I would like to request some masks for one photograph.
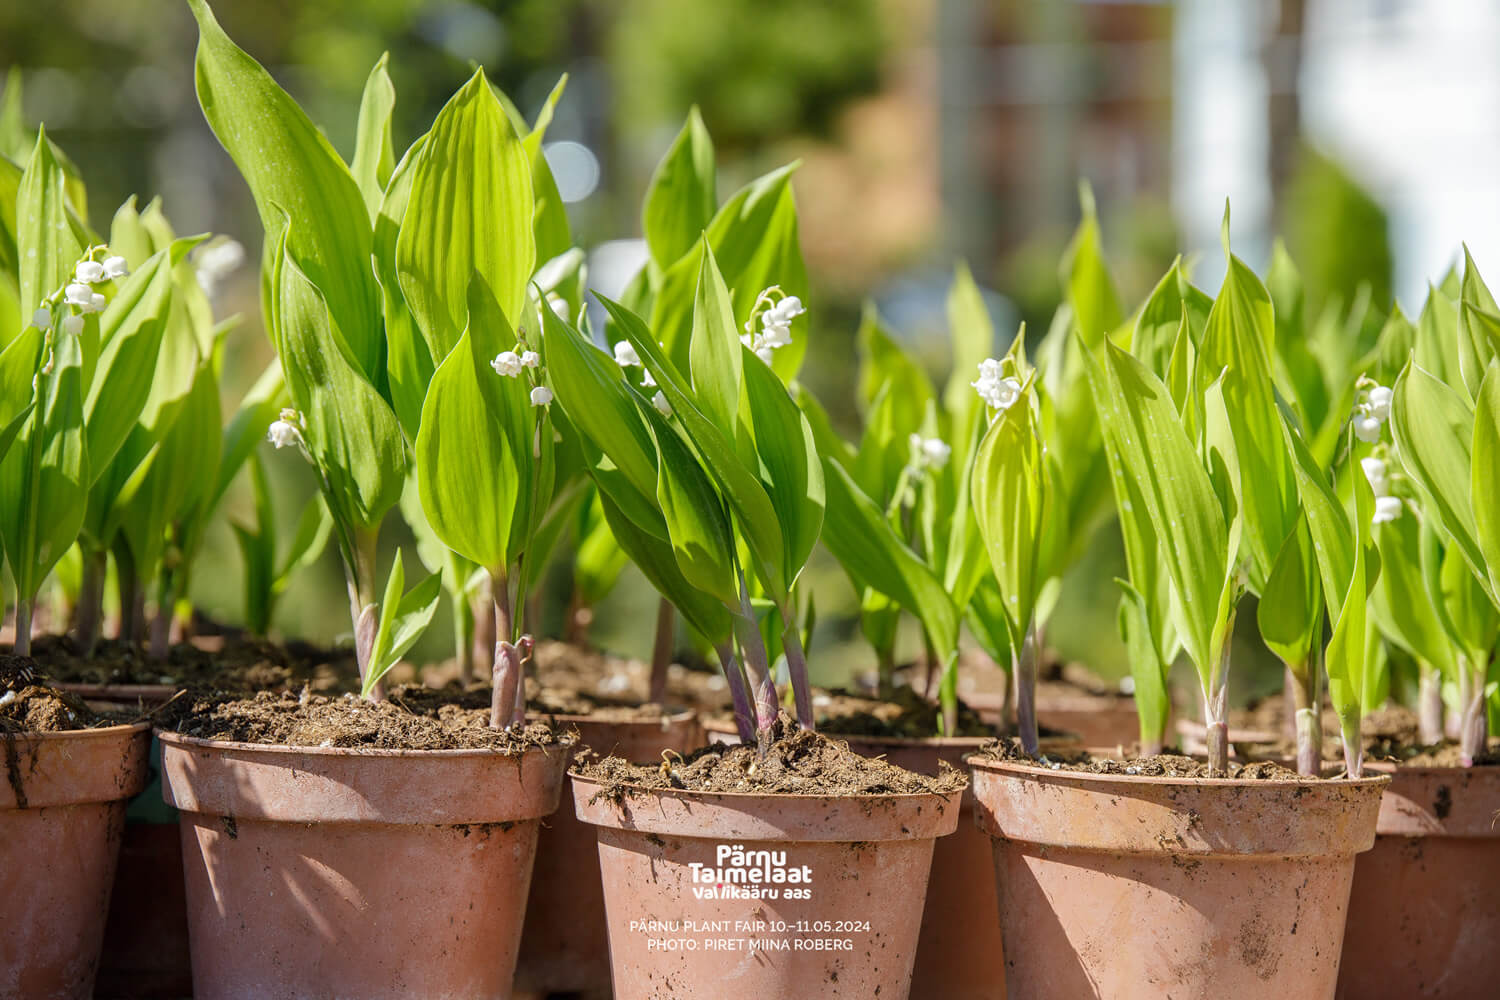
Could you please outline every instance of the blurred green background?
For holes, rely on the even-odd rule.
[[[1236,246],[1259,267],[1279,231],[1303,270],[1312,310],[1338,309],[1366,294],[1376,311],[1388,310],[1397,281],[1387,211],[1336,156],[1306,133],[1299,66],[1313,55],[1315,0],[1158,3],[997,0],[222,0],[213,6],[225,29],[299,100],[342,153],[351,153],[359,94],[372,64],[386,51],[396,89],[395,142],[400,150],[418,134],[478,63],[530,118],[563,72],[569,85],[549,134],[549,152],[581,246],[596,251],[595,274],[607,281],[612,259],[634,260],[640,198],[652,170],[691,105],[698,105],[720,152],[721,192],[791,158],[803,161],[795,182],[812,288],[813,339],[803,377],[851,435],[856,432],[854,336],[862,303],[871,299],[939,379],[948,371],[942,304],[956,259],[966,258],[987,294],[1003,348],[1019,321],[1044,331],[1060,298],[1057,262],[1078,219],[1077,180],[1088,178],[1098,197],[1107,255],[1123,300],[1133,307],[1180,250],[1190,251],[1200,283],[1212,292],[1222,271],[1212,229],[1227,194],[1236,204]],[[97,228],[127,196],[161,196],[179,231],[230,234],[257,260],[259,228],[247,189],[203,122],[193,91],[194,22],[181,0],[12,0],[0,4],[0,67],[20,71],[26,120],[42,123],[84,170]],[[1049,638],[1058,651],[1113,679],[1127,673],[1113,623],[1122,561],[1117,533],[1106,528],[1068,580]],[[853,619],[858,603],[843,574],[824,556],[811,568],[820,621],[811,659],[816,677],[832,682],[872,666]],[[348,632],[343,581],[332,550],[281,601],[280,633],[329,642]],[[215,309],[246,316],[226,363],[226,412],[269,360],[252,264],[220,286]],[[621,652],[648,655],[655,597],[641,577],[629,573],[599,610],[594,639]],[[226,525],[217,525],[196,578],[198,604],[221,621],[240,618],[239,558]],[[279,505],[295,512],[313,495],[308,469],[291,454],[263,447]],[[1244,21],[1229,57],[1214,48],[1217,13]],[[1279,672],[1237,670],[1238,695],[1279,685]],[[1225,141],[1195,111],[1209,98],[1238,131]],[[439,619],[415,655],[443,657],[451,632]],[[225,507],[230,518],[248,516],[248,492],[237,487]],[[411,547],[394,523],[385,544]],[[1233,170],[1199,150],[1223,148]],[[559,623],[563,594],[548,611]],[[1244,660],[1261,662],[1247,642]]]

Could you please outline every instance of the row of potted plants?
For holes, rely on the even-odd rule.
[[[1473,933],[1486,919],[1497,789],[1484,763],[1497,616],[1492,509],[1497,308],[1472,264],[1432,292],[1419,322],[1306,319],[1291,262],[1279,253],[1265,283],[1228,251],[1225,285],[1210,299],[1178,263],[1128,316],[1104,266],[1091,203],[1063,265],[1065,306],[1034,349],[1023,332],[1001,358],[976,288],[961,271],[950,302],[955,371],[941,394],[871,314],[861,335],[865,430],[851,445],[796,378],[807,342],[806,289],[788,168],[718,201],[711,139],[693,115],[655,174],[642,215],[650,262],[596,324],[585,309],[586,277],[540,147],[561,87],[529,124],[477,72],[398,159],[389,127],[394,90],[381,62],[371,72],[350,164],[196,0],[203,112],[247,181],[265,226],[261,300],[278,363],[221,430],[216,369],[226,325],[214,325],[190,251],[154,209],[118,213],[107,246],[87,228],[83,190],[44,134],[14,179],[6,236],[20,324],[1,355],[0,531],[17,592],[16,654],[28,656],[36,594],[68,551],[80,554],[79,641],[96,646],[107,566],[115,565],[122,619],[136,619],[156,588],[150,651],[163,655],[204,525],[263,435],[312,464],[321,494],[281,559],[256,461],[258,531],[239,531],[261,627],[288,574],[333,538],[346,573],[360,699],[203,697],[160,727],[164,800],[178,810],[196,995],[507,995],[515,987],[716,997],[731,983],[775,995],[1114,996],[1231,990],[1235,995],[1466,995],[1492,971]],[[125,801],[145,784],[148,724],[114,725],[39,684],[27,659],[6,674],[7,845],[26,845],[28,864],[3,866],[18,899],[74,873],[72,896],[33,916],[0,963],[19,995],[89,995]],[[721,743],[704,747],[693,712],[567,713],[529,699],[533,596],[560,539],[577,537],[580,610],[628,557],[662,595],[657,656],[643,696],[662,706],[675,617],[719,660],[730,714]],[[1039,728],[1037,670],[1064,573],[1112,511],[1127,551],[1120,610],[1139,720],[1138,758],[1086,763]],[[817,736],[854,727],[821,710],[805,661],[815,608],[803,570],[820,540],[854,582],[886,698],[896,698],[895,621],[917,619],[934,706],[907,735]],[[1225,693],[1238,606],[1248,590],[1262,640],[1286,665],[1295,707],[1290,771],[1240,760]],[[1363,719],[1390,690],[1388,648],[1419,663],[1428,720],[1447,687],[1459,722],[1458,759],[1375,765],[1366,775]],[[403,711],[444,749],[299,737],[224,738],[224,712],[247,702],[284,720],[318,710],[366,722]],[[461,670],[488,665],[491,684],[422,702],[385,684],[448,595]],[[992,742],[957,698],[961,629],[1013,676],[1016,744]],[[1182,654],[1200,677],[1206,763],[1165,755],[1169,671]],[[380,583],[377,534],[399,505],[433,573],[408,589],[399,554]],[[1337,716],[1338,764],[1323,758],[1324,693]],[[1413,843],[1444,876],[1414,875]]]

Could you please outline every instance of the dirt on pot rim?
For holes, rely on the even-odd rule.
[[[46,684],[43,669],[34,658],[10,653],[0,653],[0,737],[18,733],[52,733],[100,728],[140,721],[140,713],[108,713],[95,711],[75,694]]]
[[[1190,756],[1167,753],[1124,759],[1097,757],[1086,751],[1048,753],[1032,756],[1021,749],[1018,741],[1012,738],[997,739],[979,749],[971,757],[1010,763],[1019,763],[1045,770],[1127,777],[1145,777],[1193,779],[1218,778],[1245,780],[1317,782],[1326,779],[1304,775],[1275,761],[1230,762],[1227,772],[1214,773],[1206,762]]]
[[[489,703],[477,709],[435,699],[428,701],[401,699],[399,691],[378,704],[350,694],[332,696],[303,691],[262,692],[253,696],[221,691],[188,691],[163,711],[159,724],[162,728],[196,738],[273,746],[394,750],[451,750],[484,749],[517,755],[533,748],[571,746],[575,734],[538,719],[517,732],[489,729]]]
[[[579,760],[575,772],[600,784],[599,797],[617,801],[634,790],[683,790],[713,793],[866,796],[925,794],[947,795],[967,787],[967,775],[944,764],[936,776],[922,775],[897,766],[881,758],[864,757],[852,751],[844,741],[801,728],[785,714],[773,728],[773,737],[763,757],[749,745],[710,745],[683,756],[667,753],[659,765],[632,763],[617,757]]]

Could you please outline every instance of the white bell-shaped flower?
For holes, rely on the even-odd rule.
[[[1380,524],[1394,521],[1402,515],[1403,503],[1398,497],[1383,496],[1376,499],[1374,513],[1372,519],[1372,524]]]
[[[520,360],[523,367],[529,369],[537,369],[540,364],[540,358],[537,352],[530,350],[526,350],[521,355]]]
[[[88,284],[100,283],[105,280],[105,269],[101,263],[87,259],[78,262],[75,268],[75,278],[77,282]]]
[[[123,256],[114,255],[107,258],[102,262],[103,274],[106,279],[115,279],[125,277],[129,274],[127,263]]]
[[[508,350],[500,353],[492,360],[491,366],[497,374],[507,377],[516,377],[521,374],[523,367],[522,357],[514,351]]]
[[[64,290],[64,300],[68,305],[86,309],[92,303],[92,289],[86,284],[75,282],[67,285]]]
[[[545,406],[551,403],[554,397],[551,389],[546,386],[535,386],[530,393],[530,401],[533,406]]]
[[[1374,494],[1377,498],[1387,496],[1389,486],[1387,464],[1381,459],[1374,456],[1369,456],[1359,460],[1362,470],[1371,487]]]
[[[638,367],[642,364],[634,345],[627,340],[622,340],[614,344],[613,350],[615,362],[621,367]]]
[[[1356,437],[1367,443],[1374,443],[1380,441],[1382,423],[1380,419],[1366,413],[1361,413],[1354,418],[1353,427]]]
[[[74,314],[70,314],[62,319],[60,326],[60,330],[65,334],[71,336],[77,336],[82,333],[84,326],[84,319],[82,315]]]
[[[1393,393],[1390,387],[1377,385],[1368,390],[1367,399],[1368,415],[1382,422],[1390,418],[1390,409]]]
[[[651,402],[653,406],[658,412],[664,416],[671,416],[673,412],[669,402],[662,391],[658,390],[653,397]]]
[[[32,325],[39,330],[44,331],[49,330],[52,325],[52,315],[50,310],[45,307],[40,307],[34,313],[32,319]]]

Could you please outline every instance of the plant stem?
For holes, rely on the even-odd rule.
[[[90,548],[83,551],[83,566],[76,622],[78,640],[84,656],[92,656],[99,641],[102,624],[104,591],[107,574],[107,550]]]
[[[35,597],[18,597],[15,615],[15,639],[13,647],[13,651],[16,655],[29,656],[31,652],[31,642],[32,620],[35,601]]]
[[[1473,766],[1475,759],[1485,752],[1488,740],[1488,724],[1486,707],[1485,686],[1488,664],[1485,655],[1471,656],[1460,655],[1459,660],[1459,693],[1462,709],[1459,738],[1462,765],[1466,767]]]
[[[357,665],[362,686],[370,668],[379,621],[379,609],[374,596],[376,562],[378,551],[378,531],[355,528],[353,542],[345,568],[355,640]],[[377,703],[384,700],[383,684],[377,683],[370,692],[369,699]]]
[[[1028,622],[1023,641],[1013,660],[1013,671],[1016,688],[1016,702],[1018,735],[1024,752],[1035,757],[1039,749],[1039,733],[1036,713],[1037,651],[1038,641],[1035,620]]]
[[[492,695],[490,727],[497,730],[507,728],[514,713],[516,687],[521,681],[517,652],[511,640],[513,625],[508,579],[491,571],[491,597],[494,632],[496,639],[492,675]]]
[[[472,679],[479,680],[493,677],[495,650],[498,637],[495,632],[495,619],[491,610],[493,605],[493,587],[487,573],[480,584],[475,606],[470,613],[473,620],[473,634]]]
[[[877,649],[877,689],[879,697],[883,699],[889,699],[894,695],[895,654],[893,645]]]
[[[1347,776],[1352,779],[1362,778],[1363,751],[1361,733],[1361,721],[1357,712],[1350,720],[1341,719],[1341,740],[1345,759]]]
[[[675,608],[664,596],[659,599],[648,692],[648,701],[657,704],[664,704],[667,694],[668,673],[675,645]]]
[[[741,612],[736,618],[747,678],[755,704],[757,720],[756,741],[762,755],[769,745],[771,729],[777,719],[778,705],[774,685],[770,676],[766,650],[753,610],[743,572],[739,570],[739,585],[741,601]]]
[[[1430,664],[1419,661],[1419,737],[1424,745],[1433,745],[1441,743],[1444,738],[1444,721],[1445,707],[1442,696],[1442,679],[1440,673]]]
[[[474,648],[475,619],[473,609],[466,596],[461,589],[450,595],[453,617],[453,635],[456,666],[460,683],[466,685],[474,681]]]
[[[1231,611],[1225,624],[1219,658],[1210,674],[1209,682],[1204,691],[1205,737],[1207,748],[1207,761],[1211,776],[1227,775],[1229,748],[1227,710],[1227,684],[1233,640],[1236,611]]]
[[[148,646],[148,655],[152,660],[163,661],[167,658],[170,648],[170,637],[173,609],[170,586],[165,577],[158,583],[158,596],[156,610],[150,623]]]
[[[715,646],[730,691],[737,730],[742,742],[747,745],[754,741],[756,732],[755,713],[746,689],[746,683],[743,671],[735,655],[732,642],[726,640]]]
[[[816,728],[806,662],[794,603],[789,599],[781,610],[783,624],[782,641],[787,660],[788,671],[793,690],[796,711],[799,724],[802,728],[810,731]]]
[[[1296,713],[1307,704],[1305,693],[1299,694],[1299,690],[1304,682],[1299,672],[1290,665],[1284,663],[1283,690],[1283,702],[1284,716],[1281,735],[1286,739],[1295,741],[1298,737]],[[1307,667],[1303,663],[1301,670],[1305,674]]]
[[[1303,663],[1299,670],[1287,665],[1287,679],[1290,683],[1290,692],[1293,705],[1293,729],[1297,751],[1297,769],[1299,774],[1317,777],[1321,772],[1322,739],[1321,718],[1321,672],[1316,661]]]

